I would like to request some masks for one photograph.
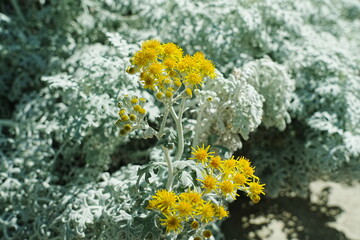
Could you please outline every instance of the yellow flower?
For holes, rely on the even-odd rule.
[[[226,197],[228,195],[230,195],[234,200],[238,194],[236,193],[237,189],[237,185],[236,185],[231,181],[227,180],[223,180],[225,181],[220,182],[218,187],[222,194]]]
[[[172,80],[169,78],[163,78],[162,81],[164,86],[170,86],[172,84]],[[173,89],[168,88],[168,90],[171,90],[172,92]]]
[[[174,59],[176,60],[181,58],[183,54],[183,50],[175,44],[173,43],[167,43],[162,45],[164,59],[169,58]]]
[[[134,56],[131,60],[131,62],[132,64],[140,67],[144,67],[150,63],[156,61],[158,52],[155,49],[147,48],[148,49],[144,49],[140,50],[134,54]]]
[[[254,175],[255,169],[254,171],[254,167],[248,166],[244,166],[242,169],[245,176],[247,177],[251,177],[258,178]]]
[[[153,49],[160,49],[161,44],[160,41],[156,40],[147,40],[142,43],[142,48],[144,49],[148,48]]]
[[[195,72],[191,72],[186,76],[185,77],[184,83],[187,87],[194,88],[194,87],[197,88],[199,84],[199,86],[202,86],[203,80],[199,73]]]
[[[238,161],[237,159],[234,159],[233,155],[231,158],[224,161],[223,162],[222,166],[225,168],[230,169],[236,169],[234,168],[238,167],[239,162]]]
[[[173,70],[169,70],[168,72],[168,76],[172,78],[178,78],[180,81],[179,76],[180,76],[177,71]]]
[[[264,191],[263,193],[264,187],[265,184],[261,184],[257,181],[252,182],[248,183],[249,188],[249,192],[252,194],[256,195],[263,194],[265,195]]]
[[[249,187],[248,188],[248,195],[250,198],[254,203],[258,203],[260,200],[260,196],[258,195],[262,194],[265,195],[265,193],[263,192],[265,184],[261,184],[257,181],[252,182],[248,183]]]
[[[177,213],[178,213],[180,217],[184,217],[184,218],[188,219],[188,218],[193,216],[195,210],[194,206],[191,202],[187,201],[178,201],[174,209],[175,209]]]
[[[202,194],[199,193],[192,190],[189,190],[191,191],[181,193],[179,196],[180,199],[184,201],[187,201],[195,205],[197,205],[202,204],[204,200],[202,198]]]
[[[156,77],[160,76],[162,73],[162,71],[164,67],[163,65],[157,62],[153,63],[148,67],[148,72]]]
[[[148,89],[155,90],[156,84],[156,83],[155,79],[151,76],[145,73],[142,73],[140,76],[140,80],[144,85],[143,84],[144,89]]]
[[[240,157],[239,161],[238,159],[238,164],[239,168],[248,179],[248,177],[252,177],[256,179],[258,179],[259,178],[254,175],[255,172],[254,167],[251,167],[251,162],[247,159],[244,157]]]
[[[207,189],[207,191],[215,190],[217,187],[217,181],[213,176],[209,175],[205,175],[203,180],[197,179],[197,180],[202,182],[203,184],[203,188]]]
[[[210,147],[210,145],[208,145],[205,149],[204,147],[204,143],[201,149],[198,145],[197,148],[198,149],[192,148],[193,152],[191,152],[194,156],[195,157],[189,159],[195,159],[201,162],[204,166],[205,162],[207,162],[209,157],[211,157],[214,152],[208,152]]]
[[[225,210],[226,209],[222,206],[217,206],[216,209],[216,217],[217,217],[221,220],[222,218],[227,217],[229,216],[229,212]]]
[[[201,221],[206,222],[206,223],[212,220],[215,214],[213,205],[209,202],[208,202],[201,207],[200,207],[198,211],[198,215],[201,216]]]
[[[222,162],[221,157],[219,156],[212,156],[210,159],[208,166],[209,167],[216,169],[220,169]]]
[[[234,182],[236,184],[240,186],[244,186],[245,184],[246,182],[247,184],[248,178],[246,178],[244,174],[240,172],[236,172],[233,176],[232,179]]]
[[[163,64],[166,68],[167,69],[172,70],[170,69],[174,69],[176,65],[176,61],[174,59],[168,58],[164,60]]]
[[[197,67],[202,76],[207,76],[211,78],[215,78],[216,76],[214,64],[209,60],[205,59],[205,55],[204,54],[200,52],[196,52],[193,57],[196,63],[197,63]]]
[[[168,233],[172,231],[176,232],[180,232],[182,228],[181,223],[181,219],[177,216],[173,214],[164,214],[166,218],[163,219],[159,219],[162,221],[161,225],[166,226],[166,232]]]
[[[170,191],[170,192],[164,189],[160,190],[159,189],[153,197],[152,196],[153,199],[149,201],[149,204],[147,208],[152,209],[158,209],[164,213],[165,213],[169,212],[170,208],[174,208],[176,204],[177,198],[176,194],[174,192]]]
[[[150,199],[146,208],[149,209],[157,209],[157,205],[158,201],[157,199],[151,199],[151,201]]]
[[[196,69],[196,64],[194,60],[190,55],[187,55],[181,59],[180,60],[177,64],[176,67],[176,69],[182,72],[188,72],[192,70]]]
[[[246,157],[241,156],[238,161],[239,161],[239,166],[242,168],[246,166],[251,166],[251,161],[250,163],[249,159],[245,158]]]
[[[224,175],[225,179],[226,178],[230,175],[235,173],[238,166],[238,162],[237,160],[233,158],[233,155],[231,158],[226,160],[222,161],[221,167],[221,171]]]

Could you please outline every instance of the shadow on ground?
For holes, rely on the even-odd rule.
[[[254,240],[267,239],[275,239],[280,240],[285,239],[318,240],[322,239],[333,240],[347,240],[345,234],[330,226],[329,223],[334,222],[336,218],[343,211],[338,206],[327,206],[329,197],[330,189],[325,187],[321,192],[317,203],[312,203],[309,199],[305,199],[297,197],[283,197],[275,199],[264,198],[256,205],[252,204],[245,195],[241,195],[238,200],[229,205],[231,217],[222,223],[222,230],[225,235],[225,240],[243,240],[250,239]],[[274,222],[278,229],[277,234],[274,230]]]

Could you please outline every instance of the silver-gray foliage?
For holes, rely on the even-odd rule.
[[[164,184],[166,172],[160,167],[159,174],[146,174],[144,167],[134,166],[119,167],[119,162],[131,162],[131,152],[142,152],[144,146],[132,145],[133,149],[119,147],[129,140],[119,138],[114,122],[116,118],[116,99],[121,90],[133,90],[138,84],[124,72],[130,55],[137,47],[136,43],[149,38],[178,43],[187,52],[203,51],[222,73],[213,83],[209,83],[196,95],[208,109],[196,105],[206,120],[189,123],[193,127],[200,123],[202,130],[198,137],[198,142],[206,141],[224,146],[232,151],[242,146],[241,153],[253,160],[258,175],[266,185],[267,195],[276,196],[283,192],[306,194],[309,182],[319,178],[341,181],[358,180],[360,172],[360,33],[360,3],[355,0],[315,0],[299,1],[281,0],[239,1],[235,0],[185,1],[154,0],[150,1],[94,0],[68,1],[15,1],[0,3],[0,71],[0,239],[143,239],[151,233],[154,240],[160,238],[155,216],[146,211],[146,199]],[[179,173],[177,186],[189,187],[189,175]],[[144,175],[139,182],[136,194],[137,172]],[[178,165],[179,170],[189,166]],[[118,32],[106,36],[107,32]],[[117,48],[111,48],[109,41]]]

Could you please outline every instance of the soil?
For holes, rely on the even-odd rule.
[[[360,240],[360,184],[355,184],[348,186],[333,182],[315,181],[310,186],[311,193],[309,198],[305,199],[298,197],[283,197],[275,199],[264,198],[257,204],[253,204],[247,200],[246,196],[242,196],[229,206],[231,217],[222,224],[222,231],[224,232],[226,240],[283,240],[287,239],[296,240]]]

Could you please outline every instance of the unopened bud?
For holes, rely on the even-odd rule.
[[[126,70],[127,73],[131,74],[135,74],[136,72],[135,68],[133,67],[128,67]]]
[[[206,238],[210,238],[212,236],[212,232],[210,230],[206,230],[203,232],[203,236]]]

